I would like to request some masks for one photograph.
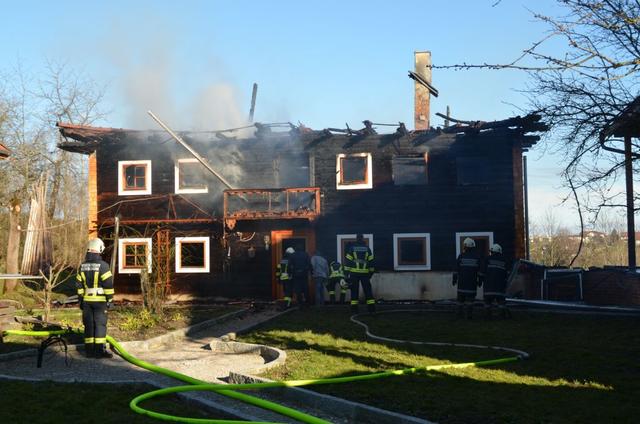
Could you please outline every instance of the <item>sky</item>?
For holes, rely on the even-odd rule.
[[[0,71],[12,70],[18,62],[36,76],[45,72],[47,61],[67,64],[106,88],[105,108],[110,115],[95,125],[145,129],[158,127],[145,112],[150,109],[175,129],[220,129],[238,126],[247,120],[253,82],[259,84],[255,117],[257,122],[299,122],[311,128],[344,127],[360,128],[364,119],[379,123],[405,122],[409,128],[413,128],[413,82],[406,75],[414,66],[414,51],[430,50],[434,65],[469,63],[504,63],[512,60],[533,42],[545,35],[546,27],[533,19],[533,12],[555,15],[561,12],[554,1],[493,0],[429,1],[230,1],[27,1],[3,3],[2,12],[4,17],[0,32]],[[527,75],[517,71],[461,71],[433,69],[432,82],[441,95],[431,98],[431,125],[440,127],[444,122],[434,114],[450,107],[452,117],[465,120],[498,120],[521,114],[528,102],[520,90],[526,89]],[[560,189],[561,158],[539,145],[528,152],[530,216],[534,224],[551,211],[562,224],[575,229],[578,217],[570,206],[558,206],[566,191]]]

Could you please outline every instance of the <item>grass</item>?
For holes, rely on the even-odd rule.
[[[119,341],[143,340],[155,337],[171,331],[221,316],[240,309],[236,307],[221,305],[192,305],[167,307],[163,317],[157,317],[147,314],[140,305],[129,305],[125,306],[116,306],[109,311],[108,334]],[[51,321],[67,326],[82,328],[81,310],[77,307],[72,307],[52,309],[53,315]],[[42,341],[38,338],[14,336],[9,336],[4,338],[4,343],[0,343],[0,354],[37,346]],[[40,311],[35,309],[28,311],[21,311],[23,315],[39,315]],[[72,336],[68,339],[72,343],[82,343],[81,337]],[[32,329],[27,324],[24,329]]]
[[[68,384],[47,382],[39,383],[12,381],[2,381],[0,385],[0,422],[17,424],[26,423],[33,424],[68,423],[99,423],[156,424],[160,421],[134,413],[128,406],[131,399],[140,394],[156,388],[146,385],[126,385]],[[214,417],[184,402],[176,396],[168,396],[147,401],[140,406],[159,412],[197,418],[231,418],[223,415]]]
[[[637,359],[640,355],[640,318],[593,316],[516,311],[511,321],[455,320],[451,314],[439,312],[410,312],[398,314],[382,314],[364,318],[374,334],[400,339],[498,345],[525,350],[532,355],[530,360],[490,367],[451,370],[366,382],[312,387],[317,391],[443,423],[522,423],[635,422],[640,415],[638,371]],[[266,325],[243,338],[247,341],[273,345],[287,350],[287,364],[264,375],[277,380],[333,377],[435,364],[474,361],[509,356],[501,352],[464,348],[413,346],[381,343],[365,339],[363,329],[350,322],[347,310],[314,308],[304,311],[296,311]]]

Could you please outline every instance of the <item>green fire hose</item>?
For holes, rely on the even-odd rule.
[[[356,314],[350,318],[355,323],[364,327],[368,336],[377,339],[390,342],[418,344],[425,345],[467,347],[500,350],[516,353],[516,356],[490,360],[464,363],[435,365],[397,370],[391,370],[361,375],[321,379],[296,380],[241,384],[212,384],[141,360],[131,355],[113,337],[107,336],[107,340],[121,357],[132,364],[150,371],[182,381],[189,384],[151,391],[138,396],[130,402],[131,409],[137,413],[161,420],[194,424],[247,424],[247,421],[195,418],[176,416],[161,413],[142,408],[139,404],[144,401],[156,397],[176,393],[195,391],[210,391],[290,417],[299,421],[311,424],[330,424],[330,422],[282,405],[242,393],[237,390],[294,387],[325,384],[334,384],[377,379],[387,377],[412,374],[423,372],[455,368],[487,366],[517,361],[528,358],[528,353],[514,349],[493,346],[429,342],[419,342],[385,338],[373,335],[369,330],[367,325],[358,320]],[[67,329],[65,330],[40,331],[6,330],[3,335],[34,336],[42,336],[61,335],[73,333],[82,333],[81,329]],[[401,310],[385,311],[386,313],[409,312]],[[250,424],[276,424],[278,423],[250,422]]]

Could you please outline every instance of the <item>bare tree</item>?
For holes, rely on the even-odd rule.
[[[563,16],[552,16],[534,12],[534,17],[548,26],[548,34],[534,42],[512,61],[500,64],[462,64],[433,67],[462,69],[479,68],[496,70],[503,69],[515,69],[530,73],[531,83],[524,91],[530,99],[530,108],[542,114],[544,121],[552,128],[545,138],[554,150],[565,155],[564,177],[567,182],[571,180],[575,188],[589,193],[588,202],[582,205],[595,219],[603,208],[624,206],[624,188],[615,183],[624,171],[624,157],[620,156],[621,148],[614,143],[601,143],[598,136],[607,122],[620,113],[627,104],[639,93],[640,47],[640,3],[636,0],[557,0],[565,12]],[[634,161],[640,157],[638,144],[634,144]],[[565,46],[559,53],[557,45]]]

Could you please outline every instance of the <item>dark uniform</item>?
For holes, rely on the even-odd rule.
[[[292,276],[290,266],[290,258],[288,253],[284,257],[277,266],[276,277],[283,287],[283,300],[285,308],[289,308],[291,306],[292,296]]]
[[[292,277],[293,290],[296,295],[296,300],[299,305],[310,302],[309,294],[308,281],[309,273],[311,269],[310,259],[307,253],[302,250],[297,250],[290,256],[290,265],[293,278]]]
[[[359,294],[359,286],[362,285],[365,295],[368,312],[375,312],[375,300],[373,296],[370,278],[374,271],[373,261],[375,257],[367,245],[362,242],[357,241],[346,248],[344,269],[347,275],[347,279],[351,290],[351,308],[353,312],[358,312]]]
[[[339,301],[341,304],[345,302],[347,288],[340,285],[340,282],[345,279],[345,276],[342,264],[339,262],[334,261],[329,265],[330,271],[329,279],[327,283],[327,289],[329,293],[330,299],[330,303],[335,303],[336,297],[336,285],[339,285],[340,293],[340,299]]]
[[[88,252],[76,276],[77,293],[80,300],[84,329],[84,340],[87,357],[109,357],[113,356],[106,350],[107,322],[107,310],[110,306],[114,295],[113,280],[112,274],[107,263],[103,261],[98,253]]]
[[[454,285],[457,282],[457,292],[458,314],[462,315],[465,306],[467,319],[472,317],[472,309],[476,294],[479,281],[478,277],[480,269],[480,259],[475,248],[469,248],[458,256],[457,261],[457,281],[454,278]]]
[[[484,301],[487,315],[491,317],[491,312],[494,302],[498,305],[502,317],[506,317],[510,314],[506,308],[505,291],[506,291],[508,263],[502,253],[492,252],[491,255],[484,260],[482,268],[484,276]]]

